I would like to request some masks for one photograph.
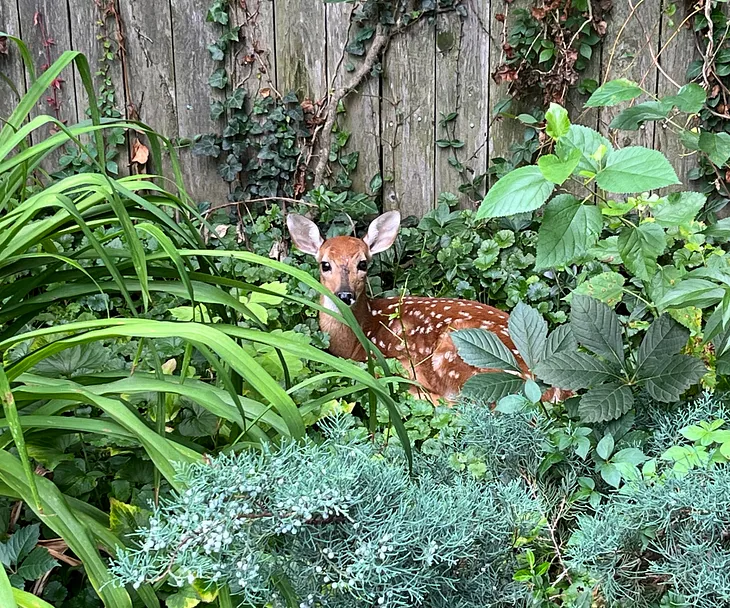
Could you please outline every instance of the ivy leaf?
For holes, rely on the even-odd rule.
[[[600,188],[615,193],[633,193],[646,191],[680,183],[674,170],[664,155],[660,152],[637,146],[624,148],[611,153],[608,157],[605,168],[597,173],[596,182]]]
[[[607,82],[596,90],[585,103],[586,107],[600,107],[613,106],[624,101],[629,101],[641,95],[643,91],[639,85],[627,79],[622,78]]]
[[[571,125],[567,134],[561,137],[556,144],[556,153],[562,158],[568,158],[573,150],[580,150],[581,157],[576,168],[578,172],[594,174],[601,170],[600,155],[601,150],[610,155],[613,150],[610,141],[593,129],[580,125]]]
[[[694,114],[698,113],[703,107],[706,101],[707,95],[706,91],[698,84],[694,83],[690,83],[681,87],[676,95],[664,98],[664,101],[670,103],[682,112]]]
[[[34,581],[39,579],[51,570],[60,564],[53,558],[45,547],[36,546],[20,565],[17,570],[18,575],[27,581]]]
[[[462,389],[462,395],[467,398],[477,399],[482,402],[487,403],[495,403],[507,395],[518,393],[521,389],[524,382],[521,378],[506,372],[494,372],[490,373],[477,374],[468,379]]]
[[[617,315],[604,303],[590,297],[577,295],[572,298],[571,307],[570,323],[574,335],[579,344],[595,354],[623,367],[624,359],[623,344]]]
[[[450,336],[458,350],[459,356],[468,364],[481,369],[491,369],[521,371],[514,356],[507,346],[503,344],[494,333],[481,329],[466,329],[452,332]]]
[[[687,355],[678,354],[670,357],[651,357],[645,361],[640,372],[639,376],[651,397],[661,402],[670,403],[679,401],[683,393],[691,386],[699,382],[707,370],[705,366],[698,358]]]
[[[633,397],[630,387],[616,382],[612,382],[592,389],[582,396],[578,408],[580,419],[585,422],[604,422],[619,418],[633,407]]]
[[[210,117],[212,121],[218,120],[225,112],[225,107],[223,103],[219,101],[212,101],[210,104]]]
[[[566,351],[557,352],[548,359],[542,361],[535,367],[534,372],[540,379],[552,386],[570,390],[576,390],[588,388],[599,384],[616,376],[613,370],[608,367],[602,360],[580,351]]]
[[[555,140],[568,133],[570,126],[570,122],[567,110],[558,104],[551,102],[549,108],[545,115],[546,123],[546,131],[549,136]]]
[[[637,361],[638,371],[646,361],[652,357],[658,357],[672,355],[676,354],[686,345],[689,338],[689,332],[666,314],[663,314],[653,322],[647,331],[640,346],[637,356]]]
[[[564,351],[575,351],[578,347],[577,342],[574,337],[570,325],[567,323],[559,326],[548,335],[545,350],[545,358],[549,358],[558,353]]]
[[[618,246],[622,260],[632,274],[645,281],[649,281],[656,272],[658,256],[662,254],[666,248],[666,238],[663,228],[655,223],[646,222],[636,227],[625,227],[619,235]]]
[[[554,184],[546,180],[538,166],[527,166],[513,170],[499,180],[490,188],[477,213],[477,219],[508,216],[534,210],[543,205],[554,189]]]
[[[603,225],[600,211],[595,205],[584,205],[576,198],[568,193],[556,197],[547,204],[538,235],[535,266],[537,270],[565,266],[584,255],[597,242]]]
[[[625,279],[620,273],[609,271],[594,276],[580,284],[573,290],[573,294],[589,296],[607,304],[613,308],[622,298]]]
[[[638,130],[643,123],[649,121],[664,120],[672,109],[672,105],[663,101],[648,101],[625,109],[614,118],[609,125],[611,129],[634,130]]]
[[[580,150],[572,150],[568,158],[563,159],[554,154],[546,154],[541,156],[538,160],[538,166],[543,176],[548,180],[558,185],[562,185],[573,173],[577,166],[582,156]]]
[[[192,146],[192,154],[195,156],[203,156],[218,157],[221,151],[221,150],[216,137],[214,134],[208,134],[200,137]]]
[[[697,214],[706,203],[706,196],[698,192],[679,192],[670,194],[652,207],[652,214],[658,224],[664,227],[670,227],[687,225],[694,220]]]
[[[243,166],[235,155],[229,154],[225,161],[219,165],[218,170],[219,175],[225,180],[229,182],[233,182],[243,168]]]
[[[242,109],[245,98],[246,92],[242,87],[238,87],[226,100],[226,107],[230,109]]]
[[[223,61],[224,57],[224,53],[222,47],[217,43],[207,45],[206,47],[210,54],[213,61]]]
[[[705,153],[715,165],[722,166],[727,162],[730,157],[730,134],[723,132],[716,133],[702,130],[700,134],[698,145],[700,150]]]
[[[217,68],[211,75],[208,80],[208,83],[210,87],[218,89],[225,89],[228,83],[228,76],[227,72],[225,68]]]
[[[528,367],[533,368],[542,358],[544,354],[548,331],[547,322],[537,310],[519,301],[509,316],[508,325],[509,334]]]

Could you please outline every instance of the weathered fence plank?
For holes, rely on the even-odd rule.
[[[320,100],[327,90],[326,47],[326,13],[324,3],[315,1],[303,3],[299,0],[275,0],[276,29],[276,43],[277,81],[282,95],[294,90],[301,99]]]
[[[422,19],[391,41],[384,63],[383,82],[383,99],[381,109],[381,128],[383,143],[384,207],[388,209],[400,209],[402,216],[414,215],[421,216],[433,208],[435,201],[434,179],[435,175],[435,74],[434,70],[435,40],[434,27]],[[417,49],[416,53],[409,53],[409,49]]]
[[[214,25],[206,21],[206,5],[196,0],[171,0],[171,10],[174,53],[173,59],[175,103],[179,137],[192,139],[196,134],[222,131],[223,120],[213,122],[210,117],[210,102],[216,99],[222,102],[226,91],[211,88],[207,81],[209,76],[223,64],[214,62],[205,47],[217,39],[218,33]],[[215,206],[227,203],[229,188],[226,182],[216,175],[216,159],[192,155],[190,148],[180,150],[181,169],[187,191],[195,201],[206,201]],[[228,90],[236,83],[229,83]]]
[[[40,73],[66,50],[73,48],[67,12],[64,5],[64,10],[59,10],[55,0],[18,0],[20,27],[24,41],[28,46],[35,63],[36,73]],[[74,79],[78,77],[73,65],[63,71],[55,87],[51,87],[38,101],[31,113],[32,117],[44,114],[52,115],[64,123],[71,124],[76,121],[77,114]],[[57,150],[47,156],[43,164],[46,171],[55,169],[63,150]],[[38,130],[33,136],[34,140],[46,137],[52,132],[51,125],[46,125]]]
[[[18,95],[23,95],[26,89],[25,82],[25,72],[20,54],[15,44],[8,39],[4,52],[0,52],[0,70],[13,84],[17,90]],[[16,37],[22,38],[17,7],[16,3],[0,2],[0,30]],[[7,120],[15,108],[18,97],[9,85],[4,81],[0,79],[0,118]]]
[[[603,42],[602,82],[622,77],[634,80],[652,94],[656,91],[656,66],[655,59],[659,46],[660,3],[644,0],[627,0],[623,2],[615,2],[607,18],[607,34]],[[611,130],[609,138],[620,147],[635,145],[653,147],[655,126],[652,122],[644,124],[638,131]],[[613,107],[602,108],[600,112],[600,124],[602,132],[609,133],[609,123],[629,104],[623,103]],[[648,100],[647,96],[636,99],[636,103]]]
[[[509,98],[508,89],[508,83],[497,84],[492,78],[489,85],[488,113],[489,117],[489,158],[511,158],[509,149],[512,144],[523,139],[524,126],[516,120],[499,116],[498,111],[501,104]],[[505,61],[505,53],[503,47],[506,42],[510,26],[510,20],[509,15],[518,10],[523,10],[530,5],[528,0],[515,0],[514,2],[498,1],[491,5],[489,24],[490,48],[489,56],[490,60],[490,75]],[[509,113],[514,114],[519,114],[522,103],[514,100],[511,105]]]
[[[489,21],[489,0],[475,0],[467,5],[467,16],[463,17],[456,13],[441,14],[437,19],[436,52],[436,138],[464,142],[461,148],[436,147],[436,194],[447,191],[459,194],[459,186],[470,183],[485,174],[487,167],[489,118],[488,109],[490,70],[489,62],[490,42],[486,25]],[[483,194],[483,188],[459,195],[463,207],[475,207]],[[441,121],[451,113],[457,113],[456,118],[443,126]],[[454,167],[458,162],[463,168]]]
[[[676,3],[677,11],[671,18],[667,14],[662,15],[661,53],[658,58],[661,68],[658,75],[657,92],[660,97],[675,94],[680,86],[686,83],[686,72],[691,62],[700,57],[694,41],[694,37],[688,17],[691,13],[690,7],[682,3]],[[663,122],[656,124],[655,146],[670,159],[682,184],[669,190],[680,190],[690,188],[691,184],[688,179],[689,172],[697,163],[697,156],[691,153],[682,145],[677,134]]]
[[[344,153],[358,152],[359,156],[357,169],[352,176],[353,189],[360,192],[367,192],[372,178],[380,172],[380,121],[379,78],[366,77],[362,84],[344,100],[345,112],[338,117],[338,127],[351,134]],[[331,87],[336,88],[349,84],[353,73],[362,63],[362,58],[346,52],[346,48],[350,41],[354,39],[361,29],[355,25],[350,28],[350,19],[354,6],[346,3],[327,4],[327,81]],[[334,172],[339,170],[333,166]]]
[[[130,119],[138,118],[155,130],[169,138],[178,137],[173,50],[173,39],[170,6],[168,2],[151,3],[144,0],[125,0],[120,3],[120,10],[125,29],[126,41],[126,66],[128,82],[127,114]],[[130,159],[134,158],[134,142],[136,135],[131,135],[130,140],[131,151]],[[166,175],[170,175],[169,163],[165,161],[162,168]],[[207,76],[200,73],[198,83],[202,86]],[[147,139],[139,134],[140,141],[144,143]],[[195,46],[202,44],[196,37]]]
[[[276,87],[276,59],[274,50],[275,36],[274,0],[251,0],[242,5],[237,3],[234,8],[234,25],[240,27],[239,39],[240,44],[232,58],[231,67],[233,86],[242,86],[246,91],[250,102],[262,93],[271,94]]]

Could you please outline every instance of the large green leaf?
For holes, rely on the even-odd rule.
[[[706,201],[706,196],[698,192],[679,192],[672,193],[652,207],[652,214],[658,224],[667,228],[689,224],[703,207]]]
[[[580,125],[571,125],[568,133],[560,138],[556,145],[556,153],[562,158],[569,158],[574,150],[580,151],[581,157],[576,168],[576,171],[595,175],[601,168],[601,158],[612,152],[613,148],[609,140],[593,129]]]
[[[584,295],[592,297],[612,307],[622,300],[625,281],[624,276],[616,272],[608,271],[594,276],[577,286],[572,293],[575,295]]]
[[[510,370],[519,372],[520,368],[513,354],[501,340],[492,332],[481,329],[465,329],[451,332],[450,336],[457,348],[460,357],[468,364],[481,369]]]
[[[605,358],[609,361],[622,367],[624,362],[623,342],[618,317],[606,304],[588,296],[574,295],[571,306],[570,324],[574,335],[579,344],[595,354]]]
[[[680,183],[674,170],[664,155],[660,152],[641,147],[628,147],[613,152],[607,156],[606,165],[596,176],[596,182],[600,188],[615,193],[638,193]]]
[[[673,106],[663,101],[648,101],[637,105],[627,108],[621,112],[613,119],[609,125],[610,129],[637,130],[647,121],[654,121],[666,119]]]
[[[689,337],[689,332],[665,313],[653,322],[645,334],[637,354],[637,371],[652,357],[664,357],[676,354],[687,344]]]
[[[700,380],[707,370],[703,363],[698,358],[687,355],[678,354],[671,356],[651,357],[644,362],[641,370],[640,377],[648,393],[656,400],[668,403],[679,401],[683,393],[691,386]]]
[[[576,351],[578,346],[569,323],[566,323],[559,326],[548,335],[545,350],[545,358],[549,358],[556,353],[564,351]]]
[[[478,219],[509,216],[534,210],[542,206],[551,194],[555,185],[544,177],[539,167],[535,166],[527,166],[513,170],[499,180],[490,188],[479,209],[477,215]]]
[[[539,378],[552,386],[564,389],[577,390],[591,387],[616,377],[616,373],[606,363],[595,357],[580,351],[572,351],[564,350],[556,353],[542,361],[535,367],[534,372]]]
[[[592,93],[585,105],[588,107],[600,107],[613,106],[624,101],[629,101],[641,95],[644,91],[639,85],[634,82],[624,78],[620,78],[606,82]]]
[[[541,156],[538,160],[538,166],[543,176],[551,182],[557,185],[561,185],[572,175],[581,159],[582,156],[579,150],[573,150],[568,158],[563,159],[554,154],[546,154]]]
[[[699,113],[706,101],[707,93],[702,86],[696,83],[688,83],[680,88],[677,94],[673,96],[665,97],[664,101],[672,104],[677,107],[680,111],[693,114]]]
[[[656,223],[646,222],[636,227],[624,227],[619,235],[618,246],[622,260],[631,273],[645,281],[650,281],[657,269],[657,258],[663,253],[667,246],[665,234],[663,228]]]
[[[730,159],[730,134],[723,132],[713,132],[702,130],[699,137],[699,149],[706,154],[715,165],[722,166]]]
[[[552,139],[556,140],[567,133],[570,127],[570,122],[567,110],[558,104],[554,103],[551,103],[545,115],[546,123],[546,132]]]
[[[563,267],[580,258],[598,241],[602,228],[602,218],[600,210],[594,205],[584,205],[576,198],[568,193],[556,197],[547,204],[538,235],[535,266],[537,270],[548,268]]]
[[[476,400],[483,403],[495,403],[500,399],[508,395],[518,393],[523,385],[524,380],[512,374],[505,372],[495,372],[491,373],[476,374],[467,380],[462,389],[462,394],[465,398]]]
[[[53,558],[45,547],[37,546],[31,552],[23,561],[17,569],[17,574],[27,581],[34,581],[40,578],[48,572],[60,564]]]
[[[537,310],[520,301],[511,313],[508,322],[508,331],[511,338],[523,359],[529,368],[533,368],[544,356],[548,330],[547,323]]]
[[[689,278],[681,281],[673,288],[667,291],[661,299],[656,304],[661,311],[670,308],[682,308],[688,306],[695,306],[699,308],[705,308],[713,305],[719,302],[723,299],[725,293],[724,289],[713,282],[702,278]]]
[[[582,421],[591,423],[615,420],[630,410],[633,406],[633,396],[631,390],[628,386],[618,383],[608,383],[592,389],[582,396],[578,408],[578,412]]]

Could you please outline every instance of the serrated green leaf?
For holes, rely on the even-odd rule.
[[[567,110],[558,104],[551,102],[549,108],[545,115],[546,123],[546,131],[549,136],[555,140],[568,133],[570,126],[570,122]]]
[[[574,172],[581,158],[581,153],[577,150],[573,150],[568,158],[563,159],[554,154],[546,154],[541,156],[538,160],[538,166],[543,176],[551,182],[557,185],[562,185]]]
[[[36,546],[22,562],[16,571],[18,575],[27,581],[34,581],[39,579],[49,571],[58,566],[59,564],[50,554],[46,547]]]
[[[509,335],[523,359],[529,368],[533,368],[542,358],[544,354],[548,330],[547,323],[537,310],[519,301],[509,316],[508,325]]]
[[[712,132],[703,130],[700,132],[698,144],[700,150],[706,154],[715,165],[722,166],[727,162],[730,157],[730,134],[723,132]]]
[[[607,158],[605,168],[598,172],[596,176],[596,182],[600,188],[612,193],[634,193],[652,190],[680,183],[674,170],[664,155],[660,152],[637,146],[624,148],[611,153]]]
[[[554,387],[571,390],[577,390],[591,387],[616,377],[615,372],[602,361],[588,354],[578,351],[562,351],[539,363],[534,370],[537,377]]]
[[[598,241],[602,228],[602,220],[600,210],[593,205],[584,205],[576,198],[568,193],[556,197],[548,203],[538,234],[536,257],[536,269],[559,267],[564,267],[584,255]]]
[[[570,325],[566,323],[559,326],[549,334],[546,344],[545,353],[545,358],[549,358],[559,352],[566,351],[575,351],[578,347],[577,342],[574,337]]]
[[[559,157],[564,158],[569,158],[573,150],[580,150],[581,157],[576,168],[577,172],[597,173],[601,168],[601,163],[595,157],[596,152],[603,147],[609,155],[613,152],[613,148],[609,140],[596,131],[587,127],[580,125],[571,125],[568,133],[560,138],[557,142],[556,147],[556,151]]]
[[[633,394],[628,386],[615,382],[602,385],[592,389],[582,396],[578,408],[579,416],[583,422],[604,422],[619,418],[633,407]]]
[[[642,124],[648,121],[653,121],[666,119],[673,106],[663,101],[649,101],[625,109],[614,118],[609,125],[610,129],[633,130],[638,130]]]
[[[706,101],[707,95],[706,91],[697,83],[690,83],[681,87],[676,95],[664,98],[664,101],[670,103],[682,112],[694,114],[698,113],[703,107]]]
[[[613,452],[615,444],[613,436],[609,433],[602,438],[597,445],[596,450],[597,454],[603,459],[608,460]]]
[[[629,101],[641,95],[643,91],[640,86],[634,82],[623,78],[606,82],[594,92],[586,102],[586,107],[600,107],[613,106],[624,101]]]
[[[679,354],[668,357],[651,357],[643,364],[639,377],[651,397],[661,402],[672,403],[680,400],[683,393],[691,386],[699,381],[707,370],[703,363],[698,359],[692,356]]]
[[[647,331],[641,344],[637,356],[637,366],[639,370],[645,362],[652,357],[659,357],[672,355],[676,354],[686,345],[689,338],[689,332],[667,315],[663,314],[653,322]]]
[[[489,190],[481,205],[477,214],[477,219],[508,216],[534,210],[543,205],[554,189],[554,184],[546,180],[537,166],[527,166],[513,170],[496,182]]]
[[[17,564],[23,560],[32,550],[37,544],[40,534],[40,527],[37,523],[20,528],[8,537],[6,541],[0,544],[0,563],[7,567]]]
[[[573,290],[573,294],[589,296],[599,300],[607,304],[608,306],[613,307],[622,300],[625,278],[620,273],[609,271],[594,276],[579,285]]]
[[[490,373],[477,374],[468,379],[462,389],[462,395],[467,399],[471,399],[478,400],[485,403],[495,403],[505,396],[518,393],[524,384],[523,380],[515,375],[504,372],[494,372]]]
[[[618,246],[622,260],[632,274],[642,280],[649,281],[654,275],[657,269],[657,259],[665,250],[667,245],[666,238],[663,228],[656,223],[646,222],[636,227],[624,227],[619,235]]]
[[[597,355],[605,358],[610,362],[615,363],[622,367],[624,362],[623,342],[618,317],[605,303],[590,297],[580,295],[576,295],[572,298],[570,321],[573,334],[580,345]]]
[[[513,354],[501,340],[492,332],[481,329],[467,329],[454,331],[449,335],[457,348],[460,357],[468,364],[481,369],[510,370],[520,372],[519,366]]]
[[[704,194],[697,192],[679,192],[670,194],[663,200],[652,207],[652,214],[658,224],[667,228],[689,224],[696,216],[705,204],[707,198]]]

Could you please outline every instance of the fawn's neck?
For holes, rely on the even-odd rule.
[[[365,352],[362,345],[348,326],[338,321],[325,312],[319,312],[319,319],[320,330],[330,335],[329,352],[336,356],[359,361],[365,361]],[[370,319],[370,300],[363,294],[350,309],[361,327],[365,330],[364,326]],[[335,305],[329,298],[322,296],[320,302],[325,307],[338,313]]]

